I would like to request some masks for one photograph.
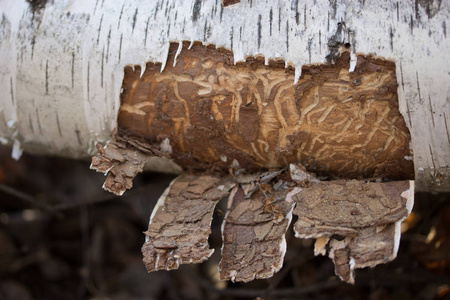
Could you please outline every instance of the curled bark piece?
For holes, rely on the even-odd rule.
[[[143,259],[148,272],[160,270],[169,270],[178,268],[181,263],[199,263],[209,258],[215,250],[208,247],[208,237],[211,232],[210,226],[214,209],[218,201],[229,193],[231,186],[230,182],[221,183],[219,178],[211,176],[202,176],[182,175],[173,181],[160,198],[152,213],[148,230],[146,234],[146,240],[142,248]]]
[[[299,164],[290,164],[289,168],[291,179],[301,186],[306,186],[311,183],[318,183],[321,181],[320,180],[316,178],[315,174],[306,171],[306,169],[303,165]]]
[[[287,191],[282,189],[277,191],[260,188],[257,192],[252,193],[247,199],[245,190],[239,186],[234,188],[229,198],[228,209],[222,228],[223,239],[222,258],[219,267],[220,276],[221,280],[228,280],[246,282],[256,279],[262,279],[270,277],[281,268],[286,250],[285,233],[292,219],[293,201],[286,197]]]
[[[297,238],[317,238],[315,249],[315,255],[324,255],[328,246],[328,254],[335,264],[335,272],[343,280],[349,283],[354,283],[354,268],[370,267],[393,260],[396,256],[398,249],[400,237],[400,224],[410,213],[413,205],[414,181],[404,181],[384,183],[365,183],[361,181],[351,180],[353,181],[336,181],[319,183],[301,191],[292,198],[298,203],[293,213],[300,217],[293,227]]]
[[[112,141],[104,147],[100,144],[96,145],[98,152],[92,159],[91,168],[108,176],[103,186],[104,189],[117,195],[122,195],[125,191],[133,186],[132,181],[137,174],[142,171],[147,158],[147,155],[133,147],[127,147],[126,143],[119,141]]]

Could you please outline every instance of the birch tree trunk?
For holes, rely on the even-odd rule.
[[[394,62],[398,86],[397,91],[400,111],[411,134],[413,155],[414,167],[417,191],[450,191],[450,102],[450,68],[447,57],[450,44],[447,34],[450,5],[448,1],[316,1],[246,1],[224,7],[220,0],[164,1],[118,1],[62,0],[50,1],[0,0],[0,134],[2,143],[12,145],[12,156],[18,159],[22,150],[38,153],[59,155],[77,158],[85,158],[95,154],[95,143],[110,141],[112,131],[116,129],[125,67],[139,65],[143,75],[147,62],[160,63],[163,71],[169,52],[169,42],[198,41],[231,50],[235,64],[249,56],[264,55],[266,63],[271,59],[281,59],[295,69],[295,82],[300,78],[302,66],[327,62],[335,57],[341,44],[350,47],[353,69],[357,53],[371,54]]]

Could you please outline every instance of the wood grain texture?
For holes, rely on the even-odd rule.
[[[349,54],[345,51],[334,65],[316,65],[303,68],[300,80],[294,85],[295,71],[280,60],[270,61],[265,65],[264,57],[248,57],[245,62],[234,63],[232,51],[212,46],[205,46],[198,42],[191,44],[185,43],[171,45],[165,69],[161,72],[161,64],[148,63],[143,74],[140,66],[126,67],[118,122],[119,136],[131,139],[144,137],[149,144],[158,144],[167,137],[173,150],[172,157],[184,169],[203,169],[227,170],[235,159],[247,171],[255,171],[266,168],[282,168],[293,162],[301,162],[308,170],[321,174],[350,178],[367,177],[380,177],[394,179],[408,179],[413,177],[413,163],[408,159],[410,134],[398,109],[397,86],[394,63],[366,56],[359,56],[355,71],[349,72]]]

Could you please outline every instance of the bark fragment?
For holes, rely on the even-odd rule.
[[[388,262],[396,258],[400,236],[400,224],[409,214],[412,208],[414,188],[412,181],[405,181],[382,183],[366,183],[362,181],[353,180],[349,181],[336,181],[316,183],[293,196],[296,206],[293,213],[299,217],[293,228],[297,238],[317,238],[315,249],[315,255],[325,255],[327,246],[329,249],[328,254],[335,264],[335,272],[343,280],[350,283],[354,283],[354,277],[353,272],[355,268],[372,267],[378,264]]]
[[[222,229],[223,238],[222,259],[219,265],[220,279],[227,280],[246,282],[256,279],[262,279],[270,277],[281,268],[286,249],[285,233],[291,221],[292,216],[293,202],[287,197],[287,190],[280,188],[276,191],[268,183],[261,185],[260,180],[264,180],[265,176],[261,176],[256,183],[258,189],[255,193],[249,186],[253,186],[255,183],[245,184],[235,187],[229,198],[228,209]]]
[[[104,189],[117,195],[122,195],[126,190],[131,188],[133,185],[132,181],[137,174],[137,173],[142,172],[147,156],[143,152],[132,147],[127,147],[126,143],[119,141],[112,141],[104,147],[100,144],[96,145],[98,152],[92,159],[92,163],[90,168],[107,175],[106,181],[103,186]]]
[[[160,198],[151,216],[148,231],[145,232],[146,240],[142,248],[143,259],[148,272],[160,270],[169,270],[178,268],[181,263],[199,263],[209,258],[215,249],[209,249],[208,238],[211,231],[210,227],[215,206],[219,200],[228,194],[231,187],[231,182],[222,183],[219,178],[212,176],[204,176],[182,175],[173,181]]]

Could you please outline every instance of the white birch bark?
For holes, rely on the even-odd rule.
[[[197,40],[232,49],[236,62],[250,55],[262,54],[267,58],[281,58],[296,67],[296,75],[300,77],[301,67],[306,64],[325,62],[325,56],[329,53],[327,42],[336,32],[339,22],[345,22],[346,26],[341,38],[343,42],[350,42],[354,53],[373,54],[395,61],[397,74],[400,109],[411,132],[415,166],[417,190],[450,191],[449,177],[450,169],[450,66],[447,58],[450,47],[449,27],[450,1],[336,1],[272,1],[244,0],[240,3],[223,8],[220,0],[163,0],[157,1],[117,0],[58,0],[48,1],[42,9],[32,9],[26,0],[0,0],[0,140],[13,146],[13,157],[20,158],[20,149],[42,153],[55,154],[79,158],[93,155],[95,142],[107,141],[116,124],[124,65],[142,65],[144,70],[146,61],[165,62],[170,41]]]

